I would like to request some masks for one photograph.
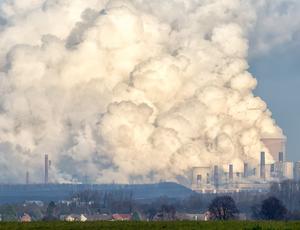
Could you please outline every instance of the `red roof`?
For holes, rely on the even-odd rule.
[[[113,214],[112,217],[114,220],[131,220],[132,216],[131,214]]]
[[[31,222],[31,217],[27,214],[25,213],[21,218],[21,222]]]

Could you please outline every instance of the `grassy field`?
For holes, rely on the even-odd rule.
[[[189,230],[198,229],[203,229],[207,230],[212,229],[245,229],[249,230],[251,229],[255,230],[268,229],[268,230],[275,229],[300,229],[300,222],[263,222],[239,221],[217,222],[191,222],[187,221],[167,222],[108,222],[101,221],[97,222],[89,222],[81,223],[75,222],[71,223],[63,222],[43,222],[21,223],[0,223],[0,230],[13,229],[41,229],[45,230],[49,229],[53,229],[57,230],[62,229],[70,230],[83,229],[92,229],[96,230],[107,229],[113,229],[117,230],[122,229],[139,229],[161,229],[168,230],[185,229]]]

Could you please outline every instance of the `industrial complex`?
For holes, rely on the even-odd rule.
[[[286,138],[266,138],[261,140],[275,161],[271,164],[266,164],[266,159],[265,152],[260,152],[260,160],[259,164],[255,165],[245,162],[243,164],[243,170],[236,170],[234,164],[229,164],[224,170],[224,166],[217,165],[204,167],[194,167],[192,174],[192,183],[191,188],[195,191],[203,193],[222,193],[227,192],[250,191],[261,191],[268,190],[272,182],[277,182],[288,179],[293,179],[300,180],[300,162],[291,162],[287,161],[286,144]]]
[[[244,161],[242,169],[233,164],[229,164],[224,167],[224,165],[211,165],[203,167],[194,167],[192,170],[192,175],[190,187],[191,190],[201,193],[229,193],[243,191],[252,191],[259,192],[268,190],[272,182],[279,182],[288,179],[300,180],[300,162],[293,162],[287,161],[286,142],[286,138],[264,138],[262,141],[272,157],[273,161],[271,164],[266,162],[266,153],[262,151],[257,153],[260,159],[258,164],[253,164],[253,161]],[[49,184],[49,171],[51,164],[51,160],[49,160],[48,154],[45,154],[44,165],[44,184]],[[26,185],[31,184],[29,180],[29,174],[27,171],[26,176]]]

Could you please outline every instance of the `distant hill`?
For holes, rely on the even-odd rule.
[[[163,182],[165,183],[149,184],[50,184],[14,185],[0,185],[0,203],[15,203],[22,202],[26,200],[55,201],[66,199],[72,194],[78,192],[86,190],[109,191],[114,191],[121,190],[128,191],[132,192],[134,199],[143,201],[151,200],[159,197],[166,196],[173,198],[183,198],[191,195],[193,191],[183,186],[176,183],[170,182]]]

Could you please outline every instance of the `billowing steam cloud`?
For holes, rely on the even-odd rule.
[[[234,163],[237,170],[244,159],[257,164],[260,151],[264,148],[260,138],[283,135],[272,119],[266,104],[252,93],[257,81],[247,72],[248,32],[256,22],[255,6],[248,1],[230,0],[226,1],[212,0],[131,0],[88,0],[33,0],[29,1],[7,0],[1,2],[0,39],[0,63],[1,67],[0,84],[0,181],[5,182],[23,182],[25,170],[29,170],[32,181],[42,181],[43,153],[48,153],[52,159],[51,180],[60,182],[81,181],[86,177],[92,182],[153,182],[161,180],[174,180],[187,177],[191,167],[215,164],[224,165]],[[267,153],[267,161],[273,160]]]

